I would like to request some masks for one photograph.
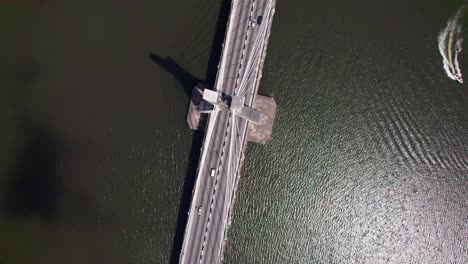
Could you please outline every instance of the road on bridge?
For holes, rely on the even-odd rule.
[[[248,122],[226,109],[215,107],[210,116],[207,127],[194,190],[179,263],[183,264],[204,263],[221,263],[223,256],[223,251],[237,184],[247,139]],[[246,106],[252,106],[257,92],[272,19],[274,12],[275,0],[234,0],[231,4],[231,10],[225,38],[221,60],[219,65],[215,89],[229,96],[237,95],[244,96]]]

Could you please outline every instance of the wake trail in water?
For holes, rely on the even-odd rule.
[[[439,34],[438,41],[438,45],[440,53],[443,58],[443,67],[448,77],[461,83],[463,82],[461,71],[459,66],[458,57],[462,49],[462,44],[463,40],[462,33],[462,23],[463,11],[466,5],[463,5],[457,12],[454,16],[449,19],[445,28],[443,28]]]

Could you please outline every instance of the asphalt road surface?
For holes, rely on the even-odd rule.
[[[237,116],[227,109],[215,107],[210,116],[206,132],[194,190],[179,263],[221,263],[223,256],[223,251],[238,179],[246,145],[248,122]],[[246,106],[252,106],[257,92],[268,38],[275,5],[275,0],[238,0],[232,2],[230,16],[221,60],[219,66],[215,88],[229,97],[233,95],[245,95],[245,102]]]

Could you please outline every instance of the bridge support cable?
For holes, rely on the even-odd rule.
[[[248,82],[248,78],[245,78],[245,73],[249,73],[252,70],[253,66],[253,61],[255,61],[254,57],[256,56],[260,46],[262,46],[262,40],[267,32],[268,24],[265,20],[260,26],[259,32],[255,40],[253,49],[249,57],[246,68],[244,72],[244,78],[242,78],[241,85],[240,84],[237,95],[238,94],[242,93],[243,89],[244,89]],[[265,18],[269,18],[271,13],[273,0],[270,0],[267,4],[266,8],[265,9],[265,15],[264,13]]]
[[[248,81],[252,76],[252,74],[256,74],[255,79],[259,78],[258,77],[258,72],[256,71],[251,71],[247,77],[246,78],[245,84],[243,88],[245,90],[238,96],[246,96],[247,92],[248,92],[254,88],[256,88],[256,86],[255,85],[251,85],[247,88]],[[259,58],[257,66],[258,64],[259,66],[262,62],[261,60],[263,56],[263,54],[258,55]],[[262,50],[263,51],[264,51],[263,47]]]
[[[232,113],[231,118],[231,125],[229,151],[228,165],[228,169],[226,175],[226,189],[234,191],[233,187],[234,187],[236,180],[237,175],[240,161],[236,159],[238,151],[237,139],[238,126],[239,117]],[[226,237],[227,228],[229,224],[229,220],[233,195],[233,192],[226,192],[224,197],[223,216],[223,227],[219,235],[221,239],[221,243],[224,243],[223,237]],[[222,255],[222,253],[224,246],[221,246],[218,253],[218,260]]]
[[[218,66],[219,69],[216,77],[216,81],[214,86],[215,90],[222,92],[223,90],[224,75],[225,73],[226,63],[228,56],[227,52],[229,51],[229,47],[231,43],[232,34],[226,34],[223,44],[222,52],[221,56],[221,60]],[[234,1],[232,1],[231,4],[231,8],[228,20],[227,30],[225,31],[229,32],[231,27],[231,22],[232,17],[231,16],[236,13],[238,8],[239,4],[234,5]],[[243,1],[239,1],[240,4]]]
[[[254,87],[252,86],[251,86],[247,88],[247,84],[249,83],[250,77],[257,71],[252,71],[253,65],[252,63],[248,69],[249,73],[244,75],[243,82],[239,90],[238,95],[241,96],[245,96],[249,90],[250,90]],[[252,51],[251,57],[252,55],[252,61],[257,61],[257,57],[261,58],[262,57],[261,53],[259,56],[258,53],[264,48],[260,49],[259,48],[260,45],[254,48],[256,48],[253,53]],[[263,34],[259,34],[258,38],[265,38],[265,36],[267,28],[265,28],[264,32],[261,33]],[[257,65],[258,66],[261,62],[262,61],[258,60]]]

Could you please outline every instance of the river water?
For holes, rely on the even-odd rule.
[[[468,90],[445,76],[437,46],[437,34],[460,5],[460,1],[403,1],[332,1],[278,0],[260,92],[275,98],[278,108],[272,142],[265,146],[249,144],[225,254],[225,263],[468,263]],[[163,1],[84,0],[80,1],[25,0],[2,2],[0,12],[0,122],[0,263],[173,263],[177,260],[200,138],[188,129],[185,120],[190,86],[199,81],[213,82],[224,14],[220,16],[221,2],[208,0]],[[461,53],[462,72],[468,57]]]

